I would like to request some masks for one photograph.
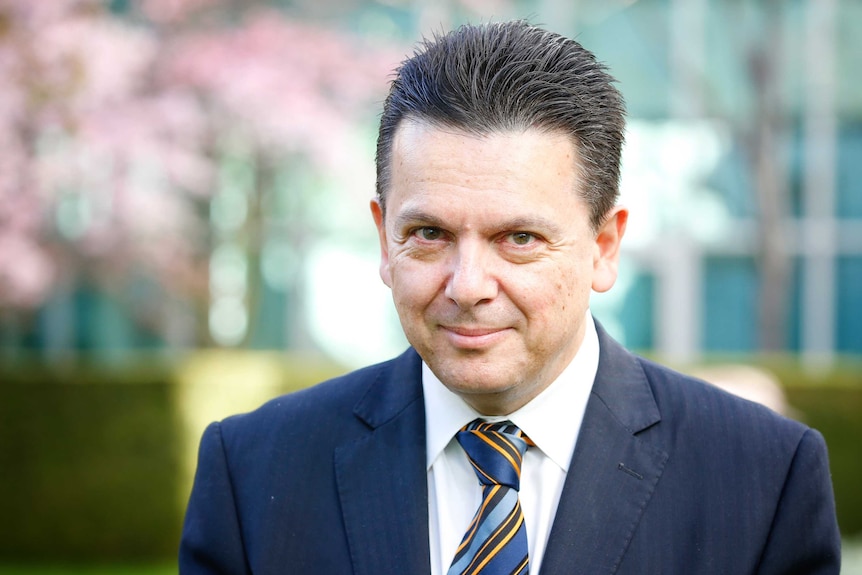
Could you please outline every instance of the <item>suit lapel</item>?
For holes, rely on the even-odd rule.
[[[357,405],[354,412],[369,428],[368,433],[337,449],[335,455],[335,470],[345,527],[352,555],[355,575],[366,575],[388,573],[430,573],[428,538],[428,520],[425,421],[421,382],[421,363],[417,354],[411,350],[399,358],[373,382],[364,398]]]
[[[660,415],[645,375],[637,360],[612,339],[597,325],[600,341],[600,358],[598,371],[543,559],[541,571],[542,575],[582,573],[587,574],[610,574],[616,572],[642,514],[660,478],[668,456],[665,450],[638,437],[638,433],[659,422]]]

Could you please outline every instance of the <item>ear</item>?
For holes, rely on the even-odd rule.
[[[383,209],[377,198],[373,198],[370,203],[371,212],[378,232],[381,254],[380,268],[379,269],[380,276],[384,284],[391,288],[391,277],[389,263],[389,259],[387,239],[384,218]]]
[[[606,292],[613,286],[617,278],[621,240],[625,232],[629,211],[624,207],[616,206],[610,212],[598,231],[595,240],[592,289],[597,292]]]

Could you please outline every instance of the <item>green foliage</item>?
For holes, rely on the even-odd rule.
[[[201,431],[209,421],[252,408],[275,395],[304,387],[343,372],[342,368],[311,354],[293,356],[273,353],[236,353],[204,351],[170,362],[142,354],[112,365],[95,365],[86,361],[45,364],[29,357],[0,365],[0,575],[15,572],[10,565],[44,562],[48,564],[175,561],[184,510]]]
[[[862,534],[862,490],[859,486],[859,479],[862,475],[862,386],[850,387],[811,387],[793,386],[786,389],[789,401],[801,414],[801,419],[807,424],[819,430],[824,436],[828,445],[839,524],[843,534]]]
[[[177,424],[172,402],[172,386],[164,378],[141,382],[138,375],[124,374],[140,383],[107,383],[105,374],[96,375],[91,371],[70,369],[57,374],[42,369],[35,373],[3,374],[0,394],[0,504],[0,557],[11,560],[39,558],[43,560],[112,559],[163,559],[174,555],[182,516],[176,498],[180,454],[177,448]]]
[[[0,565],[0,575],[175,575],[177,570],[176,565],[135,565],[103,564],[59,565],[27,564],[18,564],[14,565]]]

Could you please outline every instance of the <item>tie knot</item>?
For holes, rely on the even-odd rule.
[[[467,455],[482,485],[505,485],[515,490],[519,490],[521,465],[527,446],[527,442],[521,430],[511,422],[490,423],[480,420],[475,420],[469,424],[456,435],[457,439]]]

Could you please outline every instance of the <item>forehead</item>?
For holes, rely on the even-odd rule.
[[[480,134],[449,126],[443,126],[407,118],[400,123],[393,137],[391,167],[394,184],[397,178],[423,181],[441,178],[454,172],[472,182],[485,178],[504,184],[511,181],[513,185],[522,180],[550,180],[566,178],[575,186],[581,182],[581,165],[576,146],[570,137],[562,131],[533,128],[492,131]]]
[[[412,121],[400,125],[393,140],[390,188],[386,204],[392,209],[409,211],[434,206],[450,211],[458,209],[491,213],[503,213],[508,210],[522,212],[528,207],[531,212],[546,212],[551,216],[555,210],[570,209],[568,205],[582,203],[578,193],[581,181],[577,150],[570,138],[562,132],[533,129],[491,132],[487,134],[474,134],[453,128]]]
[[[564,148],[576,159],[577,154],[576,143],[572,136],[563,130],[543,127],[514,127],[510,129],[499,128],[475,129],[442,123],[427,119],[408,116],[401,120],[393,134],[393,154],[406,152],[420,145],[429,145],[436,141],[444,140],[451,144],[456,142],[461,145],[490,146],[497,142],[518,142],[531,146],[546,144]]]

